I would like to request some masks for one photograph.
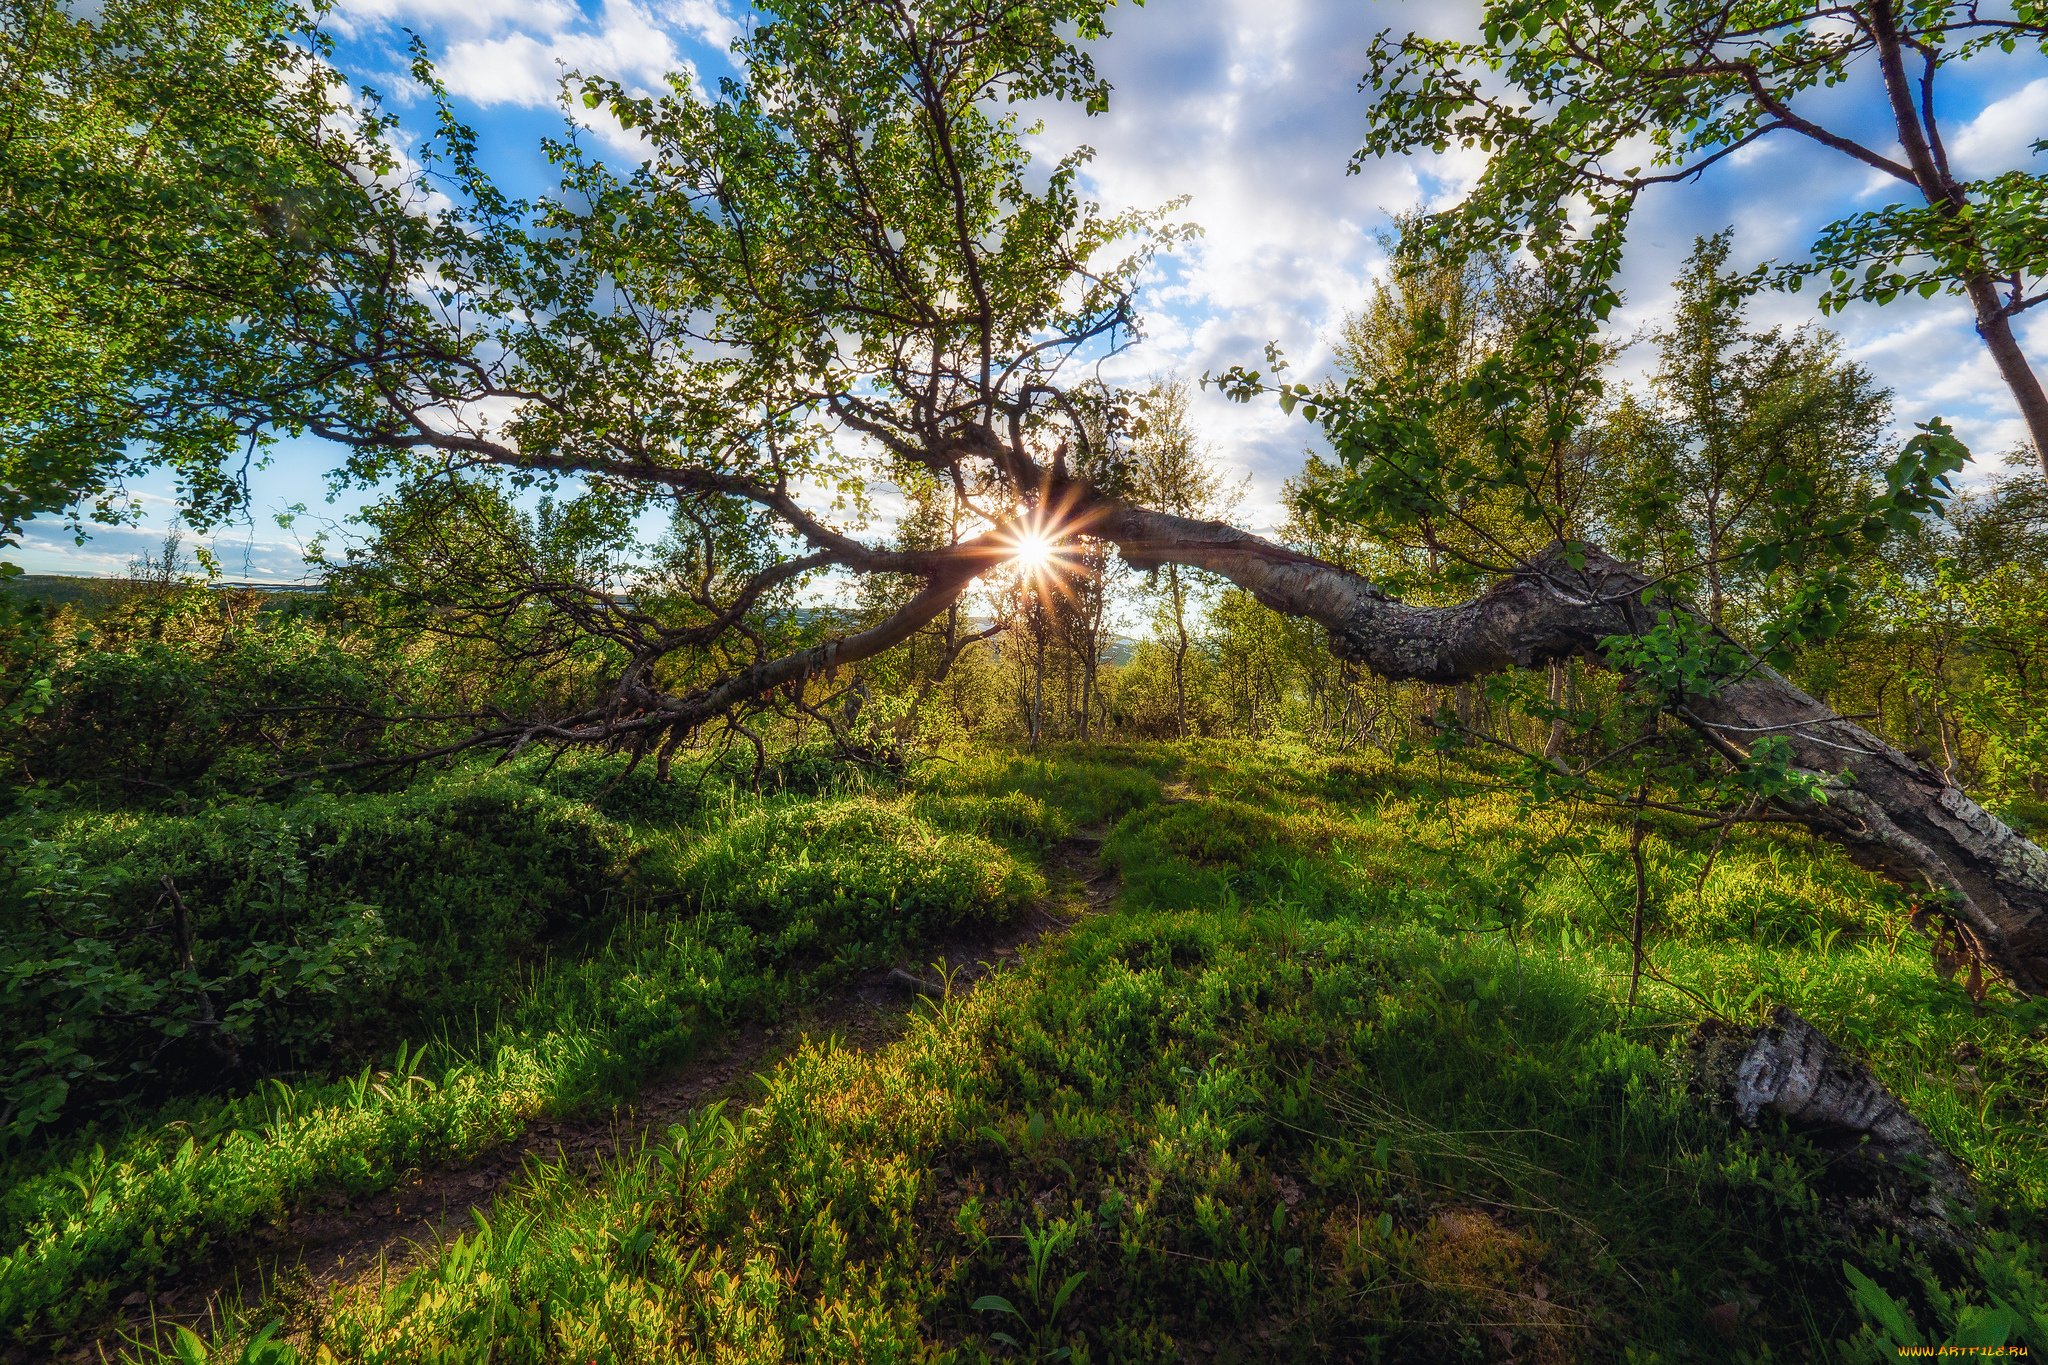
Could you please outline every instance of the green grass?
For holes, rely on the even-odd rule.
[[[980,834],[936,829],[908,805],[868,796],[850,796],[769,806],[691,841],[682,851],[671,876],[683,900],[706,913],[730,916],[765,937],[774,956],[828,955],[848,964],[894,953],[962,923],[1003,919],[1046,890],[1044,880]],[[990,811],[991,822],[1013,810]]]
[[[1118,751],[964,752],[923,771],[913,793],[780,798],[720,816],[708,830],[648,831],[644,860],[696,914],[645,910],[530,984],[479,1065],[505,1067],[532,1108],[626,1089],[641,1070],[894,940],[872,891],[887,884],[920,930],[998,913],[1035,876],[1019,865],[1074,826],[1114,822],[1103,856],[1125,874],[1123,904],[961,997],[931,1003],[900,1042],[866,1055],[815,1038],[762,1079],[744,1110],[707,1113],[618,1162],[592,1187],[545,1163],[474,1233],[410,1276],[295,1305],[268,1339],[280,1360],[1631,1360],[1888,1360],[1886,1339],[1966,1340],[1973,1331],[2048,1350],[2048,1301],[2037,1250],[2048,1163],[2037,1117],[2048,1076],[2047,1016],[2007,1001],[1974,1005],[1896,925],[1893,895],[1827,849],[1774,833],[1737,837],[1700,881],[1709,844],[1664,827],[1646,841],[1653,906],[1650,970],[1628,1008],[1626,829],[1582,814],[1526,810],[1507,792],[1436,801],[1443,773],[1293,747],[1199,741]],[[1707,1012],[1751,1023],[1787,1003],[1868,1060],[1981,1180],[1984,1247],[1970,1256],[1915,1248],[1842,1225],[1827,1156],[1778,1126],[1744,1132],[1687,1094],[1682,1041]],[[185,1354],[234,1361],[271,1320],[255,1314]],[[279,1144],[264,1133],[212,1149],[228,1162]],[[394,1115],[431,1099],[424,1084],[378,1101]],[[323,1093],[298,1111],[341,1121],[344,1097]],[[1532,864],[1531,850],[1568,831],[1574,851]],[[809,936],[778,957],[760,947],[801,925]],[[1165,778],[1197,799],[1159,805]]]
[[[1062,823],[1028,797],[954,798],[928,822],[908,796],[734,797],[728,792],[699,825],[639,830],[621,910],[583,925],[532,962],[481,952],[474,968],[506,992],[494,1013],[465,1029],[445,1011],[432,1019],[438,1046],[350,1072],[337,1081],[272,1082],[249,1096],[188,1096],[119,1124],[102,1124],[15,1156],[0,1183],[0,1230],[12,1252],[0,1256],[0,1329],[17,1341],[47,1346],[96,1318],[134,1286],[149,1287],[295,1208],[387,1190],[412,1169],[469,1158],[518,1134],[529,1121],[630,1096],[653,1074],[686,1061],[707,1041],[744,1019],[771,1019],[837,985],[848,973],[914,952],[927,936],[963,923],[1010,918],[1046,889],[1037,870],[965,824],[1039,834]],[[104,821],[89,823],[83,842],[117,837]]]
[[[1014,793],[1039,800],[1076,825],[1101,825],[1160,800],[1160,782],[1178,770],[1178,756],[1159,746],[1113,745],[1050,745],[1038,754],[992,746],[963,746],[942,755],[923,770],[921,780],[932,792],[964,794],[979,800]]]

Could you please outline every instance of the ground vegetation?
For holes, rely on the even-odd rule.
[[[2039,1133],[2048,975],[2047,496],[2028,450],[1959,493],[1967,453],[1937,417],[1903,413],[1824,329],[1756,331],[1725,234],[1695,243],[1645,387],[1613,385],[1612,285],[1630,198],[1532,128],[1457,211],[1392,224],[1386,273],[1341,329],[1336,374],[1301,383],[1278,352],[1201,381],[1304,418],[1310,450],[1271,540],[1224,521],[1239,491],[1175,375],[1125,391],[1077,375],[1137,342],[1146,263],[1196,230],[1166,210],[1108,215],[1081,197],[1083,153],[1034,169],[1020,103],[1109,98],[1088,54],[1108,20],[1097,3],[779,4],[740,41],[741,77],[646,96],[576,73],[564,97],[645,136],[646,160],[622,168],[570,130],[547,146],[561,184],[531,203],[500,193],[420,56],[432,131],[398,158],[393,122],[368,93],[343,107],[309,15],[229,5],[201,13],[110,1],[96,16],[24,5],[0,58],[50,79],[10,84],[0,254],[9,324],[5,538],[28,516],[122,517],[123,478],[153,463],[179,469],[194,530],[235,511],[235,463],[294,433],[339,447],[338,478],[384,489],[291,597],[233,588],[175,541],[86,596],[0,592],[0,1330],[11,1354],[243,1361],[444,1359],[1872,1359],[1923,1345],[2048,1347]],[[397,1263],[313,1278],[272,1251],[308,1215],[346,1219],[475,1167],[473,1222]],[[1495,136],[1491,95],[1441,83],[1451,47],[1380,48],[1373,147]],[[622,1134],[595,1168],[539,1150],[537,1130],[628,1108],[746,1034],[783,1043],[725,1097]],[[1885,227],[1978,298],[1970,187]],[[1574,30],[1569,8],[1489,21],[1508,56]],[[1873,51],[1939,37],[1856,10]],[[2039,38],[2025,9],[1958,41]],[[1684,154],[1769,130],[1717,121]],[[1560,205],[1605,206],[1577,236]],[[855,1000],[887,1025],[841,1032]]]

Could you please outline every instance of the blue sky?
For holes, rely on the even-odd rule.
[[[1385,263],[1372,235],[1394,210],[1450,203],[1480,166],[1469,153],[1377,163],[1350,177],[1345,165],[1361,139],[1369,101],[1357,88],[1371,34],[1384,27],[1452,35],[1472,28],[1477,5],[1376,0],[1159,0],[1115,12],[1115,35],[1095,46],[1096,63],[1116,88],[1108,113],[1089,119],[1072,107],[1050,107],[1040,142],[1048,158],[1083,143],[1096,148],[1089,188],[1107,207],[1151,206],[1185,193],[1206,235],[1160,263],[1144,289],[1149,341],[1111,363],[1105,377],[1131,382],[1165,370],[1192,376],[1259,359],[1266,341],[1279,341],[1305,376],[1328,364],[1329,338]],[[417,93],[404,76],[405,29],[422,34],[503,184],[517,194],[546,188],[537,140],[561,128],[555,82],[563,69],[608,75],[645,90],[679,67],[710,83],[735,71],[726,50],[746,11],[714,0],[340,0],[332,25],[350,74],[383,89],[391,106],[418,119]],[[1655,327],[1670,299],[1669,282],[1696,235],[1734,226],[1739,263],[1796,255],[1825,221],[1891,200],[1898,186],[1846,158],[1780,133],[1709,171],[1700,183],[1654,192],[1635,221],[1620,334]],[[1953,422],[1989,468],[2022,437],[2016,412],[1957,298],[1858,307],[1825,323],[1896,395],[1900,425],[1939,414]],[[212,544],[230,578],[297,579],[304,541],[360,503],[359,495],[325,502],[332,453],[308,443],[284,448],[255,480],[250,522],[215,534]],[[2032,163],[2027,144],[2048,134],[2048,65],[2025,52],[1980,59],[1948,85],[1944,117],[1958,170],[1977,175]],[[1197,412],[1217,456],[1252,479],[1241,519],[1257,528],[1275,523],[1280,482],[1298,469],[1308,429],[1265,404],[1238,408],[1207,394]],[[171,490],[146,483],[137,489],[150,516],[142,530],[101,530],[82,548],[52,526],[34,526],[17,560],[32,572],[120,573],[140,549],[159,540]],[[1809,108],[1888,149],[1890,136],[1856,112],[1873,104],[1854,83],[1817,97]],[[1819,322],[1810,294],[1759,298],[1751,314],[1758,325]],[[2048,364],[2048,308],[2022,316],[2021,340],[2038,367]],[[1639,345],[1619,363],[1622,380],[1638,379],[1652,348]],[[271,514],[294,502],[311,509],[287,532]],[[625,138],[599,127],[593,134],[628,152]]]

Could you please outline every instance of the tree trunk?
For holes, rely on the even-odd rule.
[[[1091,629],[1086,636],[1090,656],[1081,660],[1079,720],[1078,738],[1084,743],[1089,739],[1089,722],[1095,675],[1095,656],[1098,652],[1094,645],[1094,634]]]
[[[1950,165],[1940,150],[1931,96],[1917,102],[1905,66],[1906,48],[1897,30],[1894,6],[1886,0],[1876,0],[1869,12],[1880,69],[1898,135],[1915,183],[1931,206],[1955,227],[1965,253],[1981,260],[1987,257],[1968,218],[1968,196],[1950,173]],[[1963,282],[1975,314],[1976,328],[1992,356],[2025,421],[2044,477],[2048,477],[2048,397],[2013,334],[2010,312],[1999,296],[1998,282],[1987,272],[1966,277]]]
[[[1547,700],[1552,707],[1562,709],[1565,703],[1569,666],[1569,660],[1552,660],[1549,665]],[[1562,755],[1568,732],[1567,723],[1561,716],[1551,722],[1549,733],[1543,752],[1544,759],[1555,760]]]
[[[1915,923],[1924,929],[1931,915],[1947,914],[1984,965],[2022,994],[2038,994],[2048,979],[2048,853],[2024,839],[1930,769],[1858,725],[1842,719],[1779,675],[1762,666],[1710,696],[1691,696],[1676,714],[1731,760],[1742,762],[1753,741],[1782,735],[1800,768],[1828,778],[1822,801],[1779,803],[1821,836],[1844,846],[1854,860],[1924,895]],[[1525,571],[1458,607],[1421,607],[1394,600],[1363,577],[1232,528],[1128,507],[1098,505],[1099,535],[1116,542],[1127,560],[1143,570],[1172,560],[1220,574],[1273,609],[1327,626],[1333,652],[1389,679],[1451,685],[1514,668],[1534,668],[1577,656],[1598,662],[1603,638],[1648,630],[1660,610],[1689,610],[1661,595],[1642,602],[1650,580],[1633,568],[1592,550],[1579,570],[1567,565],[1562,546],[1552,546]]]
[[[1044,637],[1042,629],[1037,636],[1033,682],[1033,695],[1030,724],[1030,742],[1035,747],[1040,744],[1043,710],[1043,690],[1045,655],[1046,651]]]
[[[1177,738],[1187,738],[1187,715],[1184,671],[1185,661],[1190,645],[1184,619],[1184,604],[1178,564],[1167,564],[1177,637],[1173,658],[1173,673],[1176,702]]]
[[[2048,396],[2013,333],[2010,316],[2004,313],[1995,288],[1987,277],[1969,281],[1968,289],[1976,314],[1976,329],[1985,343],[2015,399],[2028,430],[2043,477],[2048,479]]]
[[[1843,1182],[1852,1197],[1830,1200],[1858,1221],[1880,1221],[1917,1239],[1956,1243],[1958,1216],[1975,1204],[1975,1192],[1963,1167],[1861,1061],[1849,1056],[1790,1008],[1774,1009],[1771,1026],[1743,1033],[1711,1018],[1696,1029],[1689,1043],[1695,1087],[1729,1109],[1744,1126],[1755,1127],[1764,1112],[1774,1113],[1836,1155],[1836,1165],[1859,1178]]]
[[[922,709],[935,689],[944,682],[957,659],[972,645],[991,639],[1008,628],[1007,623],[1000,621],[990,627],[963,637],[958,632],[958,602],[948,608],[947,626],[939,662],[932,674],[923,682],[903,716],[898,720],[896,728],[896,744],[900,748],[907,744],[916,731],[917,721]],[[798,712],[799,743],[801,739],[803,714]]]
[[[1401,603],[1358,574],[1230,527],[1131,507],[1069,482],[1068,520],[1078,530],[1110,541],[1140,571],[1176,564],[1213,572],[1240,586],[1269,608],[1325,626],[1334,655],[1392,680],[1451,686],[1499,672],[1580,657],[1598,662],[1603,639],[1648,630],[1659,612],[1691,610],[1660,593],[1636,570],[1586,546],[1578,569],[1555,544],[1517,574],[1461,606],[1425,607]],[[1785,738],[1796,767],[1826,780],[1820,800],[1781,799],[1780,806],[1863,864],[1920,893],[1916,928],[1946,916],[1969,954],[2018,992],[2036,996],[2048,980],[2048,853],[2021,837],[1923,764],[1830,710],[1761,664],[1709,696],[1691,696],[1673,712],[1733,762],[1744,762],[1750,744],[1768,735]],[[681,696],[664,693],[653,683],[651,658],[630,663],[606,706],[569,719],[507,724],[434,749],[322,768],[331,773],[493,746],[514,752],[539,738],[551,743],[639,743],[685,733],[756,699],[892,649],[953,605],[975,577],[1015,554],[1014,544],[995,533],[929,555],[927,586],[891,618],[865,631],[748,667]]]

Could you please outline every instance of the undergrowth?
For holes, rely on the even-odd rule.
[[[540,1110],[617,1094],[749,1011],[768,1011],[949,922],[998,914],[1040,885],[1028,864],[1074,827],[1108,830],[1103,857],[1124,875],[1122,905],[961,996],[932,1001],[900,1042],[866,1055],[814,1038],[761,1080],[743,1109],[711,1110],[617,1160],[594,1185],[540,1162],[493,1216],[413,1273],[250,1306],[213,1341],[177,1340],[185,1360],[509,1360],[1874,1360],[1919,1342],[2048,1346],[2048,1291],[2037,1265],[2048,1157],[2039,1135],[2048,1030],[2031,1006],[1970,999],[1901,928],[1891,892],[1804,838],[1744,833],[1720,850],[1673,823],[1645,840],[1651,948],[1631,1007],[1625,829],[1592,812],[1531,811],[1484,773],[1318,755],[1288,745],[1196,742],[1113,751],[961,752],[916,774],[908,790],[736,799],[696,826],[635,825],[640,875],[665,885],[596,940],[536,971],[468,1062],[294,1092],[293,1122],[433,1133],[404,1154],[359,1137],[360,1169],[462,1156]],[[1828,1156],[1779,1125],[1743,1131],[1687,1093],[1681,1042],[1703,1014],[1751,1024],[1785,1003],[1862,1055],[1980,1179],[1976,1251],[1915,1247],[1841,1221]],[[261,1095],[218,1105],[192,1138],[138,1129],[125,1155],[217,1173],[290,1169],[216,1219],[208,1236],[278,1213],[314,1167]],[[40,1246],[146,1234],[140,1202],[87,1167],[25,1179],[66,1209]],[[104,1302],[144,1272],[106,1259],[43,1281],[30,1340],[53,1341],[59,1291]],[[1194,799],[1161,804],[1167,777]]]
[[[303,806],[239,808],[200,818],[80,819],[53,829],[59,850],[96,852],[139,885],[173,865],[190,891],[202,933],[233,940],[215,905],[280,906],[249,892],[243,827],[290,833],[269,845],[273,875],[305,899],[330,882],[363,900],[384,926],[409,927],[419,905],[451,928],[413,941],[385,935],[380,950],[418,977],[432,971],[487,986],[406,1007],[377,976],[295,1003],[315,1023],[360,1017],[365,988],[386,1013],[384,1061],[345,1057],[346,1067],[116,1107],[81,1125],[17,1144],[0,1176],[0,1324],[9,1339],[45,1346],[96,1320],[134,1286],[155,1286],[298,1207],[366,1198],[423,1167],[467,1159],[518,1134],[529,1120],[629,1097],[651,1073],[686,1061],[708,1040],[745,1019],[772,1019],[865,968],[911,954],[926,935],[967,921],[1010,918],[1046,889],[1038,871],[981,830],[1028,850],[1067,826],[1035,798],[953,796],[921,815],[912,795],[751,793],[727,784],[694,797],[698,823],[627,827],[518,783],[517,776],[458,776],[399,799],[427,815],[376,839],[357,834],[368,797],[314,806],[355,819],[324,844],[299,832],[320,827]],[[490,843],[438,843],[441,811],[470,809],[476,782],[499,803],[567,815],[500,860],[510,877],[586,826],[605,831],[596,859],[552,882],[529,874],[520,890],[449,895],[467,866],[490,858]],[[381,853],[391,870],[382,880],[338,874]],[[133,923],[158,908],[137,895],[118,905]],[[573,904],[550,938],[548,906]],[[89,977],[65,985],[81,995],[94,989]]]

